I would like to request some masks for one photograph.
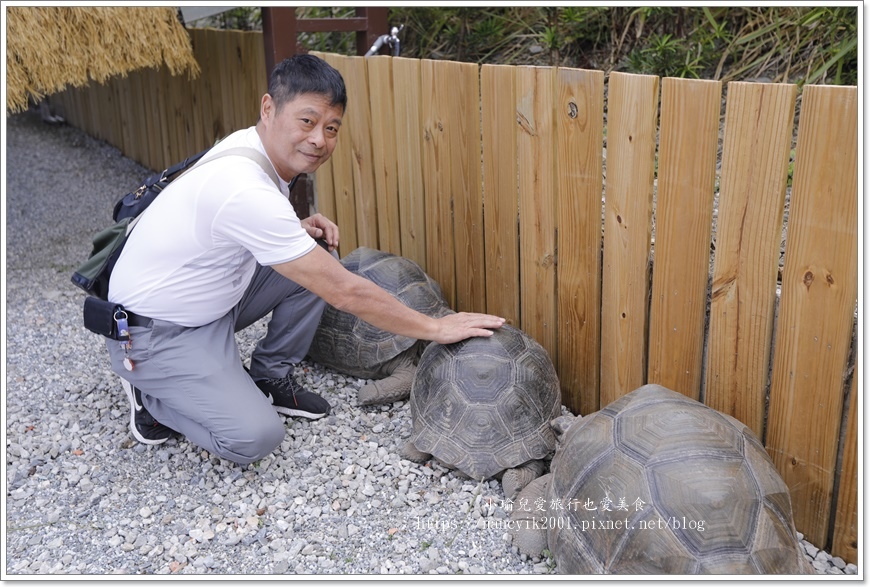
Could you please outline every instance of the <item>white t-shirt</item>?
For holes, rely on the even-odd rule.
[[[140,217],[112,273],[108,298],[135,313],[191,327],[207,324],[225,315],[240,301],[258,265],[274,265],[293,260],[310,252],[317,245],[302,226],[289,200],[288,184],[281,179],[280,191],[258,163],[243,156],[228,156],[214,162],[201,162],[197,168],[174,180]],[[203,161],[225,148],[244,146],[266,153],[254,126],[231,134],[204,156]]]

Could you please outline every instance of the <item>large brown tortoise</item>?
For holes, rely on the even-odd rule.
[[[404,457],[417,462],[424,462],[433,456],[447,467],[455,469],[476,480],[500,476],[506,494],[511,495],[544,471],[542,459],[555,449],[555,435],[548,423],[561,413],[560,387],[553,364],[543,347],[521,330],[505,325],[488,337],[473,338],[449,345],[431,344],[423,351],[413,383],[410,404],[413,427],[412,436],[401,452]]]
[[[359,405],[370,405],[403,400],[409,397],[416,364],[423,349],[428,342],[393,334],[375,327],[350,314],[328,305],[324,312],[308,353],[312,360],[342,373],[356,377],[375,380],[359,389],[358,400]],[[438,284],[428,276],[416,262],[393,254],[361,246],[340,260],[346,269],[374,282],[411,308],[434,317],[441,317],[453,312],[444,298]]]
[[[657,385],[646,385],[628,394],[599,411],[583,418],[554,420],[554,426],[560,434],[550,473],[533,481],[519,494],[511,515],[512,531],[522,553],[540,555],[548,548],[562,574],[811,574],[795,533],[789,491],[754,432],[738,421],[683,395]]]

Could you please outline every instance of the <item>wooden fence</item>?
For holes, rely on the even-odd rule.
[[[679,79],[575,69],[487,65],[387,57],[367,58],[320,54],[344,74],[350,98],[337,150],[316,175],[317,210],[339,222],[343,255],[362,244],[400,254],[419,262],[441,285],[454,309],[498,313],[536,338],[549,352],[559,373],[565,404],[576,413],[587,414],[645,383],[660,383],[740,419],[758,434],[790,488],[797,527],[812,542],[857,563],[858,518],[857,495],[859,390],[853,355],[857,284],[857,87],[809,86],[802,90],[799,122],[795,128],[797,88],[793,85]],[[155,170],[179,160],[234,130],[254,123],[265,84],[262,41],[258,34],[193,29],[194,49],[204,74],[197,80],[174,79],[162,72],[149,72],[56,97],[67,119]]]

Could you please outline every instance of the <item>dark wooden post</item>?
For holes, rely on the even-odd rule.
[[[383,7],[376,8],[372,7],[365,8],[356,8],[356,16],[366,18],[366,29],[357,32],[357,55],[365,55],[380,35],[390,33],[387,17],[389,8]]]
[[[297,36],[295,7],[262,7],[262,16],[266,70],[267,80],[275,65],[284,59],[297,53]]]

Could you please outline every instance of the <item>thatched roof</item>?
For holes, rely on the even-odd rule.
[[[199,67],[194,58],[190,40],[173,7],[5,7],[7,48],[7,113],[26,110],[29,96],[37,100],[70,86],[83,86],[92,80],[102,83],[111,77],[142,68],[166,66],[174,76],[185,71],[192,76],[199,74]]]

